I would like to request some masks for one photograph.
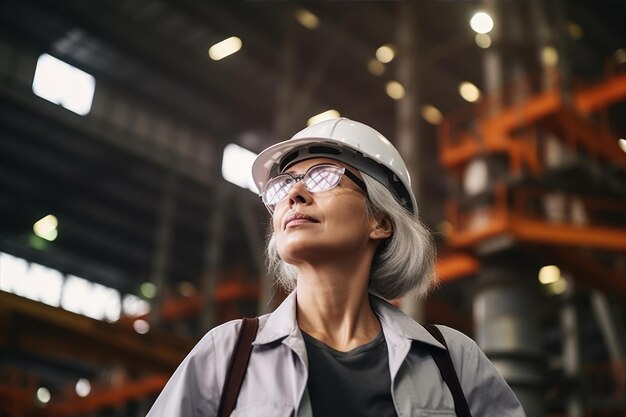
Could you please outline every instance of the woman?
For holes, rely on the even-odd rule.
[[[434,250],[428,233],[417,218],[417,205],[405,164],[391,143],[371,127],[343,118],[319,123],[302,130],[290,140],[271,146],[258,156],[253,166],[253,176],[261,191],[260,195],[272,217],[272,228],[267,249],[270,267],[280,283],[292,293],[273,313],[261,317],[245,377],[232,416],[455,416],[453,399],[430,353],[432,349],[446,349],[428,331],[386,301],[409,295],[424,296],[435,283],[433,272]],[[198,344],[179,367],[153,406],[148,417],[215,416],[241,322],[237,320],[212,329]],[[473,416],[524,416],[523,410],[511,390],[472,340],[453,329],[441,327],[464,394]]]

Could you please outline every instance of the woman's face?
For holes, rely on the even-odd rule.
[[[330,190],[314,193],[307,190],[301,181],[297,182],[286,197],[275,206],[273,218],[273,226],[278,252],[282,260],[291,264],[320,260],[328,260],[333,257],[342,257],[363,254],[373,243],[372,231],[376,223],[367,213],[366,204],[366,197],[359,187],[344,175],[338,185]],[[286,171],[295,174],[304,174],[310,167],[323,163],[330,163],[350,170],[360,177],[358,171],[338,161],[328,158],[316,158],[297,162]]]

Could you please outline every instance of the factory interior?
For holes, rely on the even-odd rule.
[[[0,0],[0,417],[144,416],[181,360],[208,330],[226,321],[269,313],[287,296],[266,272],[265,242],[270,219],[250,175],[250,162],[261,150],[324,118],[348,117],[376,128],[396,146],[409,167],[421,217],[436,241],[439,287],[424,300],[392,300],[419,321],[448,325],[473,338],[512,387],[529,417],[626,417],[626,2],[619,0],[401,0],[394,1],[162,0]]]

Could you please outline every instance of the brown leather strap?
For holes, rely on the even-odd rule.
[[[223,389],[217,415],[219,417],[228,417],[235,407],[245,374],[252,349],[252,343],[256,335],[259,321],[258,317],[253,318],[243,318],[241,327],[230,364],[227,372],[226,379]]]
[[[430,323],[424,326],[429,332],[434,337],[447,348],[444,350],[434,347],[430,351],[430,352],[438,367],[445,383],[446,383],[452,394],[454,401],[455,412],[458,417],[471,417],[469,407],[461,387],[444,337],[439,329]]]

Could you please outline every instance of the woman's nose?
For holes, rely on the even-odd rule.
[[[288,193],[289,208],[291,208],[296,204],[306,205],[310,204],[311,200],[311,193],[307,190],[302,181],[297,181]]]

